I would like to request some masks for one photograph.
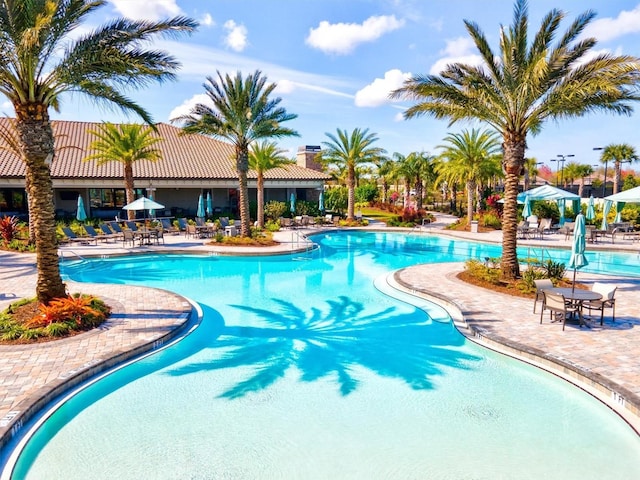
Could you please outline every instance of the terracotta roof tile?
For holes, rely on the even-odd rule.
[[[197,179],[206,180],[237,179],[233,145],[207,136],[197,134],[181,135],[182,129],[163,123],[158,123],[156,135],[162,139],[156,146],[162,151],[163,158],[156,162],[143,160],[134,163],[134,178],[169,179]],[[109,179],[115,178],[121,179],[123,175],[123,166],[118,162],[110,162],[98,167],[93,161],[85,162],[81,160],[93,152],[89,147],[94,138],[88,131],[99,128],[101,124],[96,122],[52,121],[55,136],[56,154],[50,171],[53,179],[78,178]],[[325,180],[330,178],[324,173],[295,165],[279,168],[265,172],[265,178],[272,180]],[[25,164],[12,152],[0,149],[0,177],[25,177]],[[255,172],[249,171],[248,178],[256,178]],[[8,119],[0,119],[3,124]]]

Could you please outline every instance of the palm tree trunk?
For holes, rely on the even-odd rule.
[[[423,206],[423,185],[422,181],[419,177],[415,183],[416,201],[416,210],[422,210]]]
[[[514,279],[519,277],[519,266],[517,256],[517,199],[519,179],[520,173],[524,164],[525,138],[520,141],[516,139],[512,140],[506,139],[503,145],[504,154],[503,159],[503,168],[505,172],[504,204],[502,224],[503,237],[502,246],[501,273],[504,279]]]
[[[237,170],[239,186],[239,209],[241,226],[240,224],[240,235],[243,237],[250,237],[251,233],[250,226],[250,215],[248,193],[248,183],[247,179],[248,165],[248,149],[244,148],[245,149],[239,148],[236,153],[237,157]]]
[[[355,169],[353,165],[349,165],[348,170],[347,182],[348,192],[348,197],[347,220],[351,221],[355,220]]]
[[[27,194],[27,205],[29,222],[28,225],[28,242],[30,245],[34,245],[36,240],[35,226],[35,222],[31,221],[31,212],[34,207],[31,205],[33,204],[31,195]],[[25,180],[25,191],[28,192],[29,190],[28,182],[29,178],[27,177]]]
[[[132,163],[124,163],[124,179],[127,204],[132,203],[135,199],[134,183]],[[134,221],[136,217],[136,212],[133,210],[128,210],[127,213],[128,220]]]
[[[48,161],[54,157],[54,142],[53,133],[46,107],[40,104],[24,104],[14,103],[16,114],[16,128],[26,164],[26,186],[29,197],[30,219],[35,232],[36,264],[38,273],[36,287],[36,294],[39,301],[46,304],[53,299],[66,296],[66,287],[60,276],[53,196],[53,190]]]
[[[615,162],[614,160],[614,175],[613,190],[613,194],[614,194],[618,193],[619,189],[621,174],[621,162],[616,160]]]
[[[383,191],[382,203],[386,203],[388,198],[389,185],[386,179],[383,177],[382,189]]]
[[[466,187],[467,193],[467,211],[468,225],[470,229],[472,219],[473,221],[474,202],[475,182],[471,181],[467,181]]]
[[[258,171],[257,180],[257,220],[259,228],[264,228],[264,180],[262,171]]]
[[[404,207],[405,209],[409,207],[410,201],[410,194],[411,184],[409,178],[405,179],[404,192],[404,197],[403,195],[404,201]]]

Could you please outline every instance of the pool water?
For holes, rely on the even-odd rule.
[[[199,303],[204,313],[202,325],[180,342],[121,369],[79,392],[51,414],[24,449],[13,472],[16,479],[396,479],[577,479],[640,478],[640,438],[614,413],[592,397],[556,377],[467,341],[434,306],[429,316],[424,309],[380,293],[374,285],[392,271],[412,264],[499,256],[499,247],[424,236],[365,232],[333,232],[312,237],[321,247],[310,253],[268,257],[183,256],[123,257],[66,266],[64,275],[76,281],[139,284],[172,290]],[[625,271],[635,259],[607,254],[607,268]],[[551,252],[560,259],[569,252]]]

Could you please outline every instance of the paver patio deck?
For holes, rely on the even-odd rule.
[[[640,417],[640,304],[637,299],[640,291],[640,279],[592,275],[578,272],[580,282],[604,281],[618,284],[615,324],[608,318],[602,328],[597,324],[591,329],[568,327],[564,333],[558,324],[539,323],[539,314],[532,314],[532,300],[509,296],[474,287],[457,280],[456,273],[464,269],[461,263],[418,265],[396,272],[395,278],[401,288],[430,297],[448,309],[462,333],[490,347],[505,348],[507,353],[520,355],[544,367],[594,386],[593,390],[617,410],[628,413],[627,419],[637,430]],[[193,313],[192,306],[182,297],[150,288],[103,284],[79,285],[69,281],[69,291],[90,291],[103,297],[113,308],[113,317],[104,328],[59,341],[32,345],[0,346],[0,447],[21,427],[27,418],[74,382],[78,383],[106,368],[141,352],[156,348],[188,323]],[[287,253],[306,247],[299,231],[283,231],[276,234],[279,246],[263,248],[207,246],[204,241],[177,236],[165,236],[165,246],[124,248],[120,243],[100,243],[96,246],[74,245],[60,248],[63,258],[90,255],[113,255],[148,252],[205,252],[253,254]],[[34,255],[0,252],[0,310],[19,298],[34,296],[36,276]],[[421,231],[499,243],[501,232],[483,234],[444,231],[440,229],[450,220],[439,216],[439,221]],[[561,234],[541,241],[530,241],[532,245],[569,248],[570,244]],[[614,249],[637,251],[640,247],[632,242],[588,246],[593,249]]]

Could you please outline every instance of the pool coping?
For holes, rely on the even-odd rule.
[[[458,301],[446,295],[416,286],[405,281],[399,277],[410,266],[394,271],[389,277],[389,285],[401,291],[430,301],[444,308],[450,316],[456,330],[470,340],[485,347],[540,368],[569,382],[598,399],[617,414],[640,436],[640,397],[622,386],[604,376],[586,369],[574,363],[563,360],[534,347],[517,342],[503,336],[495,334],[475,325],[473,317],[463,315],[464,309]]]
[[[167,296],[171,296],[181,304],[182,309],[169,320],[158,321],[153,335],[145,341],[133,343],[130,348],[115,348],[102,358],[87,362],[79,367],[62,373],[55,379],[44,384],[14,405],[11,410],[0,421],[0,450],[12,442],[32,419],[45,410],[46,406],[56,399],[85,382],[106,371],[145,354],[162,348],[169,342],[186,332],[187,326],[193,323],[195,307],[190,300],[173,292],[152,287],[138,287]],[[55,341],[55,346],[74,343],[80,343],[90,337],[94,337],[113,329],[125,329],[132,325],[126,318],[135,316],[135,312],[127,313],[122,303],[116,300],[102,297],[112,309],[110,319],[122,315],[124,320],[111,326],[109,320],[96,329]],[[32,350],[48,345],[40,343],[28,344],[4,345],[0,346],[0,352]]]

